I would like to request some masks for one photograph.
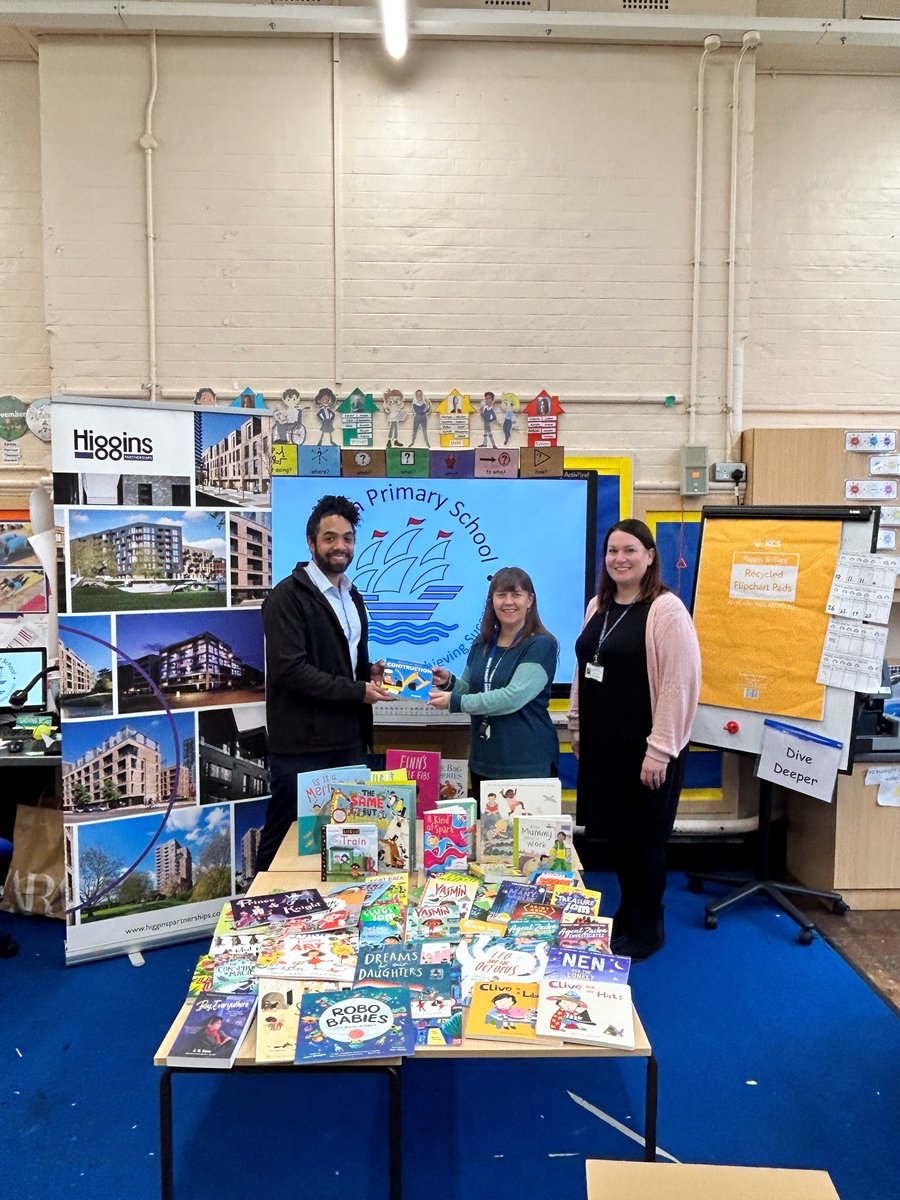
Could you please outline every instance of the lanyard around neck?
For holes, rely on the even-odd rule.
[[[640,596],[636,596],[625,608],[608,629],[607,628],[609,619],[610,605],[606,608],[596,650],[593,657],[593,662],[597,664],[600,651],[606,639],[610,636],[617,626],[628,614],[637,602]]]
[[[490,691],[493,678],[507,650],[512,649],[519,640],[522,634],[521,628],[516,634],[510,646],[501,648],[498,656],[496,665],[491,669],[494,655],[498,647],[498,639],[494,640],[489,648],[484,670],[483,689],[486,693]]]

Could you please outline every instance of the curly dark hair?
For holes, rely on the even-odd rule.
[[[308,542],[315,542],[321,521],[325,518],[331,516],[338,516],[347,520],[355,530],[360,520],[361,515],[358,507],[345,496],[327,495],[320,499],[314,507],[307,522],[306,533]]]

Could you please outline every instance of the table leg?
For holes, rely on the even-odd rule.
[[[644,1157],[645,1161],[656,1162],[657,1140],[658,1082],[658,1062],[655,1056],[651,1053],[647,1060],[647,1073],[645,1099],[645,1140]]]
[[[390,1182],[389,1191],[390,1200],[401,1200],[402,1194],[402,1103],[401,1070],[400,1066],[389,1066],[387,1070],[389,1077],[390,1090],[389,1115],[390,1122],[389,1175]]]
[[[163,1069],[160,1081],[160,1159],[161,1181],[161,1200],[174,1200],[174,1171],[172,1131],[172,1089],[171,1085],[172,1069],[167,1067]]]

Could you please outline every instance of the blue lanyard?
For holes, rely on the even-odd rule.
[[[617,626],[629,613],[639,598],[637,595],[634,600],[627,605],[624,610],[607,630],[610,609],[608,605],[604,613],[604,618],[598,641],[597,647],[592,661],[596,664],[598,661],[600,651],[605,641],[612,633]]]
[[[498,640],[495,639],[490,646],[484,669],[483,685],[483,689],[486,693],[490,691],[493,678],[507,650],[513,648],[521,637],[522,631],[520,628],[509,647],[504,647],[498,657],[496,665],[491,669],[494,654],[498,647]]]

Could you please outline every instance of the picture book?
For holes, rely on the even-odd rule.
[[[495,884],[505,879],[516,880],[520,882],[530,882],[526,876],[522,876],[513,868],[512,864],[492,863],[486,863],[482,861],[474,861],[469,864],[467,872],[484,881]]]
[[[258,996],[256,1028],[256,1063],[293,1063],[298,1032],[300,998],[302,994],[339,990],[341,984],[325,981],[268,981],[268,985]]]
[[[504,879],[499,885],[491,908],[487,914],[488,920],[507,922],[519,904],[540,905],[549,905],[550,893],[545,889],[532,885]],[[517,914],[520,918],[522,913]]]
[[[414,750],[387,749],[385,759],[387,768],[405,768],[408,778],[416,784],[416,816],[421,819],[425,811],[436,807],[439,796],[440,770],[441,757],[439,752]]]
[[[505,873],[514,870],[513,840],[513,820],[494,811],[487,813],[483,812],[478,829],[477,859],[485,866],[498,866]]]
[[[214,957],[210,952],[200,956],[194,969],[188,989],[188,996],[192,997],[212,991]]]
[[[568,871],[549,871],[537,868],[528,878],[528,882],[552,889],[559,884],[576,884],[576,874],[574,870]]]
[[[433,903],[451,899],[457,904],[461,920],[468,916],[480,885],[479,881],[466,873],[450,871],[429,877],[419,903]]]
[[[357,882],[341,883],[330,886],[327,890],[326,901],[337,898],[343,898],[347,893],[359,891],[362,895],[363,908],[379,899],[391,885],[392,878],[387,876],[373,876]]]
[[[237,933],[242,930],[267,925],[297,917],[307,917],[325,910],[327,906],[318,890],[311,888],[299,890],[252,897],[244,896],[235,898],[231,902],[234,929]]]
[[[214,934],[210,946],[210,954],[216,956],[228,952],[232,954],[243,953],[256,956],[264,946],[276,936],[271,927],[265,926],[259,926],[252,930],[241,933]]]
[[[174,1066],[227,1068],[231,1066],[252,1022],[256,1007],[256,995],[224,995],[210,992],[196,998],[167,1056],[167,1065]]]
[[[376,946],[365,945],[360,947],[354,984],[358,987],[362,982],[392,984],[403,983],[418,984],[424,981],[428,967],[440,965],[440,962],[429,962],[427,952],[432,943],[419,940],[404,943]],[[452,947],[440,957],[446,962],[455,963],[455,956]],[[447,947],[448,943],[433,943]]]
[[[566,1041],[586,1043],[632,1050],[635,1044],[631,990],[628,984],[584,982],[573,984],[554,979],[545,979],[540,982],[537,1027],[538,1034],[550,1037],[560,1037]]]
[[[559,946],[574,949],[589,949],[602,954],[610,954],[610,945],[613,929],[612,918],[599,916],[590,921],[578,921],[560,926],[557,942]]]
[[[328,1062],[366,1058],[387,1058],[414,1053],[417,1034],[411,1020],[409,989],[402,987],[381,989],[365,987],[324,994],[301,996],[298,1034],[295,1063]]]
[[[440,773],[439,796],[441,800],[450,800],[468,797],[468,759],[452,759],[441,756]]]
[[[528,875],[540,869],[569,871],[573,869],[573,838],[574,820],[571,815],[558,814],[549,816],[518,815],[513,818],[513,850],[514,862],[518,870]]]
[[[478,979],[498,979],[521,982],[537,982],[542,977],[547,960],[548,948],[546,942],[514,939],[491,935],[478,935],[471,938],[462,938],[457,946],[456,959],[461,971],[461,988],[463,1003],[468,1003],[474,981]]]
[[[346,928],[355,928],[358,924],[365,894],[361,888],[347,889],[341,896],[326,895],[324,899],[326,907],[324,911],[305,918],[292,918],[282,923],[270,925],[269,929],[277,935],[335,932]]]
[[[527,815],[556,815],[561,813],[562,796],[561,781],[556,777],[535,779],[507,779],[482,781],[479,799],[481,818],[493,813],[506,818]]]
[[[628,983],[631,962],[630,957],[597,953],[590,950],[555,946],[550,948],[544,978],[563,982],[568,984],[585,981],[603,984],[608,983]]]
[[[488,1038],[493,1040],[515,1042],[535,1042],[539,985],[535,982],[526,983],[497,980],[475,981],[465,1019],[465,1037],[476,1039]]]
[[[211,991],[221,994],[240,994],[255,995],[257,991],[255,973],[257,962],[256,954],[241,950],[227,950],[214,956]]]
[[[409,877],[403,873],[390,876],[390,886],[377,901],[364,907],[360,915],[360,939],[363,944],[380,944],[387,940],[393,943],[403,942],[405,938],[406,915],[409,896]]]
[[[380,785],[348,785],[333,790],[330,801],[330,821],[335,824],[366,824],[374,822],[378,827],[378,873],[407,872],[415,868],[415,818],[415,783],[395,783]]]
[[[348,984],[352,982],[355,972],[359,941],[357,931],[346,931],[339,933],[303,936],[290,936],[280,939],[272,950],[259,956],[256,967],[257,979],[299,979],[332,980]]]
[[[477,836],[478,824],[477,813],[478,809],[477,802],[472,797],[453,799],[439,799],[434,806],[438,809],[450,808],[455,810],[462,809],[467,818],[467,854],[470,860],[475,860],[477,853]]]
[[[316,771],[299,773],[297,777],[298,851],[300,855],[319,853],[320,844],[320,828],[328,818],[329,803],[333,786],[345,781],[368,781],[371,773],[364,763],[345,767],[325,768]]]
[[[458,941],[460,936],[459,927],[459,909],[456,903],[450,899],[435,903],[420,903],[407,911],[406,934],[408,940],[418,939],[423,940],[436,939],[441,940]]]
[[[357,879],[376,870],[378,857],[378,828],[374,823],[352,825],[327,823],[321,827],[321,879],[326,880],[336,880]]]
[[[360,782],[367,782],[371,785],[385,785],[393,783],[406,783],[410,782],[405,768],[396,768],[377,771],[370,771],[368,779]]]
[[[401,700],[417,700],[427,702],[432,685],[432,672],[430,667],[420,664],[391,659],[385,659],[382,686],[392,695]]]
[[[569,884],[563,884],[554,886],[552,893],[552,903],[562,911],[562,924],[569,924],[581,921],[590,921],[598,916],[602,898],[602,892]]]
[[[464,810],[449,807],[442,809],[432,809],[425,811],[422,817],[423,827],[423,864],[426,874],[454,871],[465,872],[468,861],[468,817]]]
[[[505,936],[512,938],[524,938],[549,942],[553,941],[557,936],[560,926],[557,920],[529,916],[522,919],[511,919],[504,930]]]

